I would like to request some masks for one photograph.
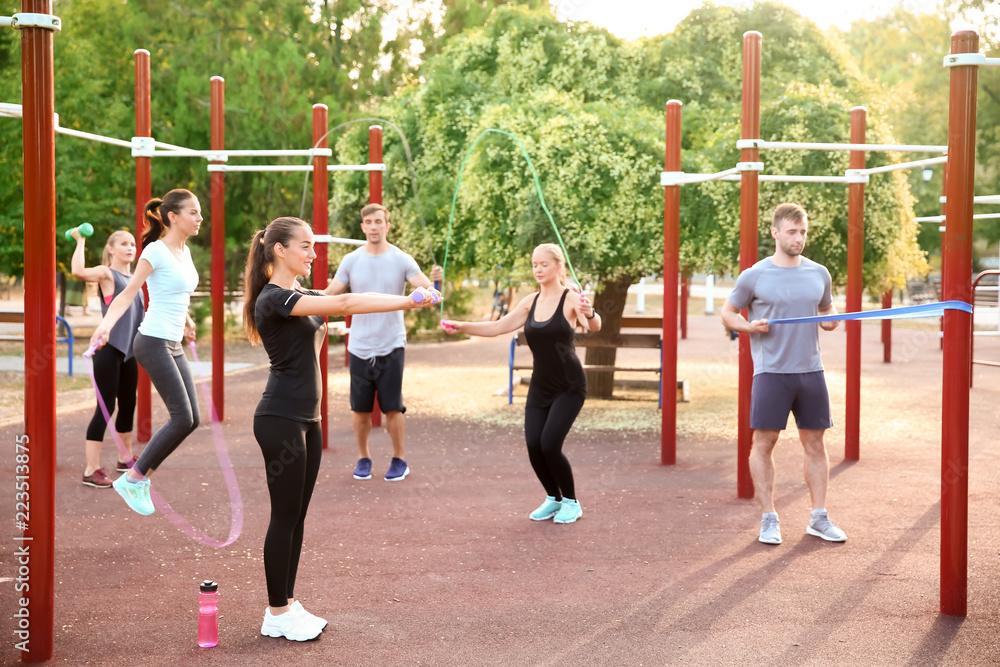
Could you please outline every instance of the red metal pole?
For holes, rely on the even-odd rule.
[[[381,126],[374,125],[369,127],[369,163],[374,164],[383,163],[383,130]],[[369,176],[370,203],[382,204],[383,186],[383,175],[381,171],[370,171]],[[381,427],[381,411],[378,406],[376,393],[376,399],[371,418],[373,427]]]
[[[884,363],[891,363],[892,343],[892,332],[891,319],[883,319],[881,329],[883,348],[883,359]],[[888,309],[892,308],[893,298],[893,291],[891,287],[882,295],[881,305],[883,309]]]
[[[212,349],[212,400],[218,421],[224,420],[225,384],[224,352],[225,338],[225,172],[211,172],[211,254],[212,258],[211,275]],[[210,81],[211,99],[211,149],[221,151],[225,149],[225,82],[222,76],[213,76]]]
[[[681,186],[665,186],[664,206],[663,304],[661,359],[661,465],[676,465],[676,423],[677,403],[676,396],[678,345],[677,314],[678,308],[679,239]],[[669,100],[666,105],[665,121],[666,125],[665,144],[665,171],[681,172],[682,104],[679,100]]]
[[[328,157],[313,156],[313,226],[314,234],[328,234],[328,212],[329,192]],[[328,337],[327,343],[322,346],[320,353],[320,369],[322,382],[321,419],[323,448],[328,449]],[[314,148],[325,148],[329,145],[327,139],[328,125],[328,107],[324,104],[313,104],[313,121],[312,144]],[[313,264],[313,285],[316,290],[324,290],[328,284],[328,243],[316,244],[316,259]]]
[[[46,28],[21,27],[24,208],[25,320],[25,434],[16,438],[14,464],[17,500],[24,503],[24,513],[17,512],[14,554],[10,560],[17,574],[16,582],[31,582],[14,597],[28,601],[11,612],[16,619],[15,642],[23,642],[22,662],[40,662],[53,658],[53,639],[56,436],[55,328],[56,296],[55,226],[56,212],[53,31]],[[51,14],[51,0],[21,0],[22,13]]]
[[[847,255],[847,312],[859,312],[862,308],[864,232],[864,207],[865,185],[861,183],[850,183],[849,187]],[[845,460],[858,461],[860,454],[860,386],[861,364],[861,324],[859,320],[845,322],[847,337],[846,372],[845,447]],[[851,129],[850,133],[851,143],[865,144],[866,126],[866,109],[862,107],[853,107],[850,114]],[[866,151],[850,151],[850,169],[865,169]]]
[[[687,340],[688,320],[688,304],[690,292],[690,276],[682,273],[680,281],[680,336],[682,340]]]
[[[135,121],[137,137],[151,137],[151,93],[150,52],[144,49],[139,49],[134,52],[135,75]],[[136,157],[136,231],[135,236],[141,252],[141,235],[145,227],[144,207],[152,197],[151,174],[152,157]],[[151,411],[151,381],[140,364],[137,391],[137,412],[136,437],[139,442],[148,442],[152,434]],[[143,290],[148,308],[148,290],[144,284]]]
[[[753,363],[751,355],[749,334],[741,333],[739,339],[738,453],[737,488],[739,498],[754,498],[754,489],[749,467],[749,458],[753,435],[749,425],[749,419],[753,374]],[[743,55],[742,122],[741,139],[760,139],[760,90],[762,47],[762,35],[754,30],[744,33]],[[746,270],[756,263],[758,256],[758,223],[759,193],[758,172],[744,170],[741,174],[740,249],[740,271]],[[754,147],[741,149],[741,162],[759,162],[759,149]]]
[[[965,616],[967,609],[968,525],[968,472],[970,343],[972,332],[972,314],[957,310],[946,310],[944,316],[944,329],[942,419],[941,556],[940,609],[943,614]],[[949,179],[947,194],[948,214],[942,254],[945,258],[943,276],[944,300],[959,300],[971,303],[972,244],[978,66],[952,66],[950,76],[948,157]],[[952,35],[951,54],[979,53],[979,35],[973,31],[959,31]]]

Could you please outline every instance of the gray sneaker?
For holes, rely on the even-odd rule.
[[[829,518],[826,512],[812,514],[807,530],[808,534],[822,538],[824,540],[834,542],[844,542],[847,538],[846,534]]]
[[[777,516],[769,515],[762,517],[760,526],[759,541],[766,544],[781,544],[782,540],[780,532],[780,522]]]

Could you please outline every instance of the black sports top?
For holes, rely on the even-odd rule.
[[[524,329],[526,340],[533,356],[533,370],[526,403],[527,407],[547,408],[558,394],[571,393],[586,396],[586,377],[574,346],[574,329],[564,316],[563,312],[567,289],[563,293],[553,315],[546,322],[536,322],[535,317],[536,298],[532,304]]]
[[[255,323],[270,362],[270,372],[266,386],[255,412],[255,416],[274,415],[301,422],[320,421],[320,405],[322,386],[319,365],[319,354],[327,334],[325,318],[317,316],[291,316],[291,311],[297,301],[304,295],[321,295],[317,292],[297,289],[288,290],[269,283],[260,292],[255,305]]]

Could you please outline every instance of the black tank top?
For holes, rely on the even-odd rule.
[[[532,304],[524,329],[526,340],[533,356],[533,371],[527,398],[527,407],[548,407],[558,394],[567,393],[586,395],[586,377],[579,359],[575,352],[573,328],[562,313],[568,288],[563,293],[553,315],[546,322],[536,322],[535,317],[536,298]]]

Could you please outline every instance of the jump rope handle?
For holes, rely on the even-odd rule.
[[[97,349],[97,345],[91,345],[87,350],[83,352],[82,357],[88,359],[92,357],[95,353]]]
[[[447,333],[454,333],[458,331],[456,328],[450,325],[443,319],[439,321],[441,325]]]
[[[77,227],[72,228],[65,231],[64,236],[67,241],[72,241],[73,237],[72,235],[73,231],[78,231],[81,236],[85,237],[89,237],[93,235],[94,229],[90,223],[83,223]]]

